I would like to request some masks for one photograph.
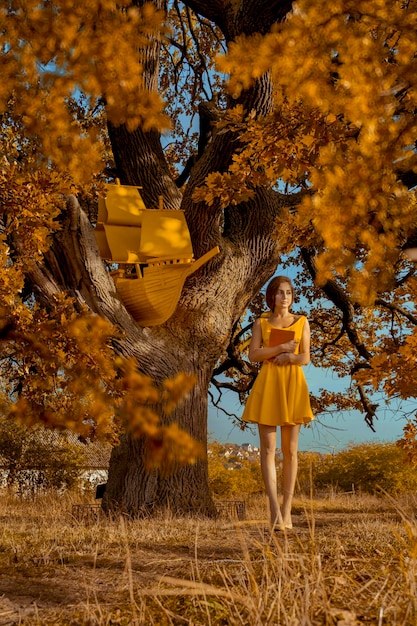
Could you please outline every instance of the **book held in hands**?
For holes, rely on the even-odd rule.
[[[287,342],[293,340],[295,336],[295,332],[290,330],[283,329],[277,328],[272,328],[271,331],[269,341],[269,347],[273,347]]]

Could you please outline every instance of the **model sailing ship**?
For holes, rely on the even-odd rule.
[[[112,272],[117,291],[126,308],[140,326],[150,326],[162,324],[174,313],[186,278],[219,252],[219,248],[215,247],[198,259],[194,259],[190,235],[183,210],[162,209],[162,198],[158,209],[146,209],[139,191],[140,187],[115,184],[108,184],[105,198],[99,197],[99,209],[95,235],[102,259],[118,265],[118,269]]]

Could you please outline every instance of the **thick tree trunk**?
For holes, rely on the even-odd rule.
[[[194,464],[174,469],[170,474],[162,474],[155,470],[147,472],[143,463],[147,453],[145,439],[133,439],[128,436],[123,437],[119,446],[113,450],[110,465],[109,477],[102,507],[107,511],[119,512],[133,516],[149,513],[156,509],[165,508],[176,514],[192,513],[214,515],[215,509],[208,488],[208,469],[206,460],[207,442],[207,381],[202,379],[208,377],[210,368],[206,366],[206,372],[200,372],[195,387],[189,396],[170,418],[188,431],[200,442],[205,453],[205,457]]]
[[[249,239],[244,253],[242,241],[223,241],[221,259],[212,263],[211,271],[205,267],[187,282],[174,316],[163,326],[145,331],[162,342],[165,359],[150,363],[139,357],[138,362],[141,370],[157,379],[174,376],[181,371],[194,373],[197,377],[197,383],[189,396],[182,402],[171,418],[201,443],[206,452],[207,442],[207,410],[209,381],[214,367],[229,342],[234,325],[249,301],[258,291],[275,270],[278,260],[278,254],[274,240],[270,236],[274,226],[274,211],[268,212],[266,195],[261,194],[255,203],[262,207],[262,220],[257,224],[248,207],[242,231],[257,232],[257,236]],[[208,467],[206,458],[193,465],[176,470],[168,476],[162,475],[155,471],[148,474],[145,469],[144,441],[133,441],[128,435],[113,452],[110,464],[107,488],[103,503],[104,509],[136,515],[159,508],[168,509],[176,513],[190,513],[214,515],[215,509],[208,490]]]
[[[184,194],[178,190],[170,176],[157,133],[138,130],[129,134],[124,126],[108,127],[119,177],[123,183],[143,186],[144,203],[150,208],[157,206],[158,195],[163,195],[166,207],[184,209],[191,233],[194,253],[197,258],[218,244],[221,253],[187,280],[174,315],[162,326],[141,329],[132,319],[117,296],[115,287],[100,258],[90,225],[74,199],[69,199],[67,226],[59,233],[43,267],[33,272],[31,278],[40,295],[48,300],[54,291],[69,289],[80,301],[124,330],[125,338],[114,346],[117,353],[136,358],[141,371],[150,376],[158,383],[181,372],[194,373],[197,377],[196,386],[170,417],[206,448],[208,387],[213,368],[227,347],[234,326],[248,303],[275,271],[279,259],[276,243],[272,237],[283,198],[270,190],[258,189],[252,201],[225,208],[193,203],[192,190],[202,184],[209,172],[227,171],[238,143],[237,137],[231,133],[214,134],[193,169]],[[168,508],[176,512],[212,515],[216,512],[208,490],[207,458],[167,475],[145,469],[145,442],[125,435],[111,456],[107,490],[102,504],[106,510],[138,515],[151,509]],[[227,41],[239,34],[266,30],[288,7],[288,2],[264,3],[268,8],[266,21],[257,12],[258,0],[246,0],[244,18],[237,14],[235,4],[220,0],[211,3],[195,0],[189,5],[212,19],[222,28]],[[238,100],[245,110],[266,114],[272,109],[272,90],[269,76],[265,75]],[[158,70],[159,41],[150,41],[146,54],[146,83],[150,89],[155,87]]]
[[[210,263],[188,279],[173,317],[161,327],[145,331],[164,343],[165,360],[149,363],[140,356],[138,362],[141,370],[159,380],[164,376],[173,376],[182,371],[195,373],[199,379],[191,395],[178,408],[173,419],[207,448],[207,403],[209,382],[214,367],[228,345],[234,325],[249,302],[275,270],[279,258],[275,241],[271,238],[281,201],[278,195],[269,190],[258,190],[253,200],[223,210],[219,207],[193,202],[192,190],[203,184],[208,173],[227,170],[239,143],[233,133],[214,134],[192,170],[184,195],[174,188],[156,135],[139,131],[128,135],[125,128],[108,127],[120,178],[130,184],[143,184],[145,203],[149,206],[155,205],[156,194],[163,193],[165,202],[170,207],[184,209],[192,238],[194,253],[197,258],[218,244],[221,251]],[[179,469],[169,476],[162,476],[155,472],[148,475],[144,468],[144,442],[133,441],[127,436],[112,455],[106,494],[102,505],[108,510],[118,510],[132,514],[151,508],[168,508],[174,511],[214,515],[214,507],[208,491],[208,472],[206,459],[184,469]],[[272,107],[272,90],[269,75],[264,75],[238,100],[245,110],[266,114]],[[226,37],[238,34],[233,19],[227,19]]]

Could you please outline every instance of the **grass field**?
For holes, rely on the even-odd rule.
[[[0,625],[187,625],[229,625],[256,626],[279,625],[417,625],[417,501],[415,497],[402,498],[359,496],[330,496],[317,499],[295,500],[294,531],[271,535],[267,525],[266,503],[263,497],[247,504],[246,519],[242,521],[222,517],[215,521],[164,516],[136,521],[100,519],[96,521],[77,521],[72,514],[76,496],[44,497],[32,502],[20,501],[4,493],[0,496]]]

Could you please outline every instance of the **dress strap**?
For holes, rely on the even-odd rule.
[[[261,316],[260,321],[262,336],[262,340],[264,347],[267,343],[268,327],[268,321],[266,317],[262,317]]]

